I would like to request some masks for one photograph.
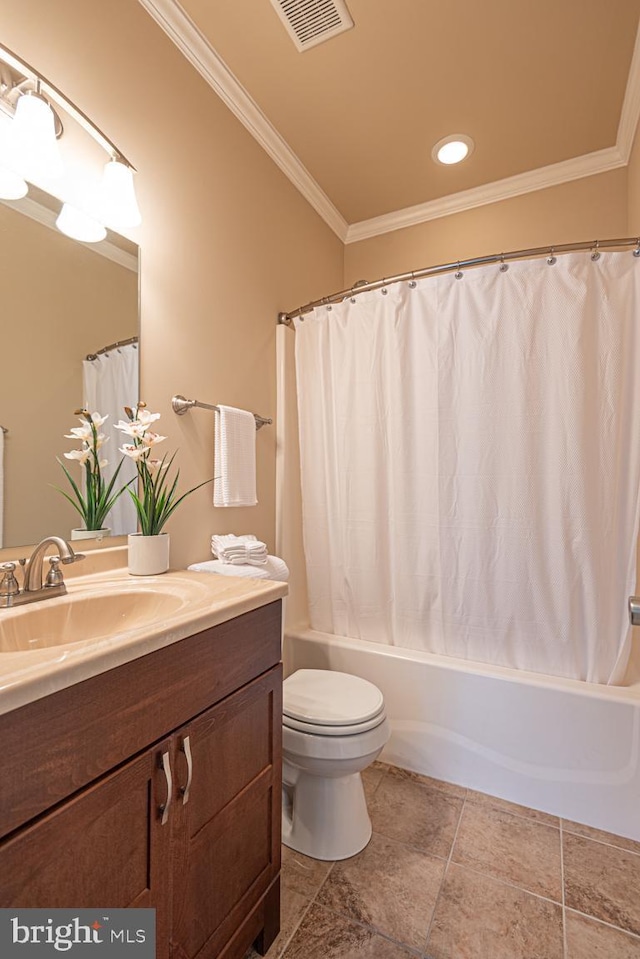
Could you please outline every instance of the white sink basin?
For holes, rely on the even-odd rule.
[[[91,640],[95,641],[121,634],[146,625],[150,626],[171,616],[186,606],[187,600],[179,591],[162,591],[141,587],[127,589],[107,589],[103,591],[85,590],[0,612],[0,654],[48,648]]]

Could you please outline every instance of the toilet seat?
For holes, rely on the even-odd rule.
[[[371,683],[359,677],[337,671],[308,669],[301,669],[292,674],[283,682],[283,726],[313,735],[334,736],[355,735],[372,729],[384,722],[385,714],[383,696],[379,689]]]

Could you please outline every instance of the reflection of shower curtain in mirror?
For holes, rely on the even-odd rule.
[[[102,429],[108,438],[104,451],[108,464],[103,471],[105,478],[110,479],[121,457],[118,449],[123,436],[114,429],[114,424],[124,418],[124,406],[135,406],[138,400],[138,352],[135,345],[129,344],[99,355],[93,360],[83,360],[83,403],[90,412],[97,411],[109,417]],[[106,525],[111,529],[112,535],[120,535],[135,531],[137,526],[135,507],[129,495],[125,492],[118,500],[107,518]],[[127,457],[119,474],[119,484],[136,477],[135,463]]]

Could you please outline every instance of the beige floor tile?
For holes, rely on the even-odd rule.
[[[417,949],[423,947],[443,877],[445,862],[407,845],[374,834],[370,843],[359,855],[336,864],[317,897],[316,902],[348,917],[370,925],[391,938]]]
[[[322,884],[333,867],[333,862],[316,860],[283,846],[282,853],[281,881],[282,887],[293,891],[309,899],[313,899]]]
[[[563,959],[562,910],[560,906],[451,863],[436,908],[425,955],[429,959]]]
[[[566,917],[567,947],[567,959],[640,959],[640,939],[591,919],[580,916],[567,910]]]
[[[389,766],[388,768],[396,779],[412,782],[437,789],[449,795],[464,799],[468,792],[467,788],[459,785],[427,776],[408,770],[403,769],[399,767]]]
[[[527,891],[561,902],[562,896],[560,830],[504,811],[495,807],[466,802],[452,855],[453,861],[517,886]]]
[[[283,955],[285,959],[415,959],[417,953],[409,951],[405,948],[378,935],[371,929],[343,918],[313,903]]]
[[[563,836],[564,869],[565,881],[565,902],[568,907],[612,924],[640,936],[640,856],[636,854],[565,832]]]
[[[372,799],[388,768],[386,764],[375,762],[365,769],[361,774],[366,798],[368,803]]]
[[[467,794],[467,801],[475,803],[479,805],[488,806],[543,823],[557,827],[560,823],[559,817],[538,810],[483,793],[469,790]]]
[[[378,788],[369,806],[374,832],[418,847],[437,856],[447,858],[450,852],[464,801],[460,796],[446,789],[434,786],[430,780],[390,767]],[[457,791],[460,787],[451,787]]]
[[[296,930],[310,904],[309,900],[298,894],[289,890],[283,889],[281,899],[280,932],[263,959],[280,959],[289,941]],[[244,959],[258,959],[258,953],[250,948]]]
[[[640,842],[635,840],[620,836],[582,824],[566,820],[562,820],[563,829],[568,832],[608,844],[623,849],[640,854]]]

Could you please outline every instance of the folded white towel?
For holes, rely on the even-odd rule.
[[[240,565],[244,564],[261,565],[265,563],[268,553],[266,545],[251,534],[240,536],[232,534],[214,534],[211,538],[211,547],[213,555],[224,563]]]
[[[214,506],[227,507],[252,506],[257,504],[256,487],[256,467],[255,444],[256,424],[253,414],[246,411],[220,405],[215,414],[214,492],[213,497]]]
[[[265,564],[259,567],[250,564],[240,565],[226,564],[219,560],[214,560],[193,564],[188,567],[189,570],[210,573],[215,573],[219,575],[271,580],[285,582],[289,579],[289,570],[285,562],[278,557],[269,555]]]

